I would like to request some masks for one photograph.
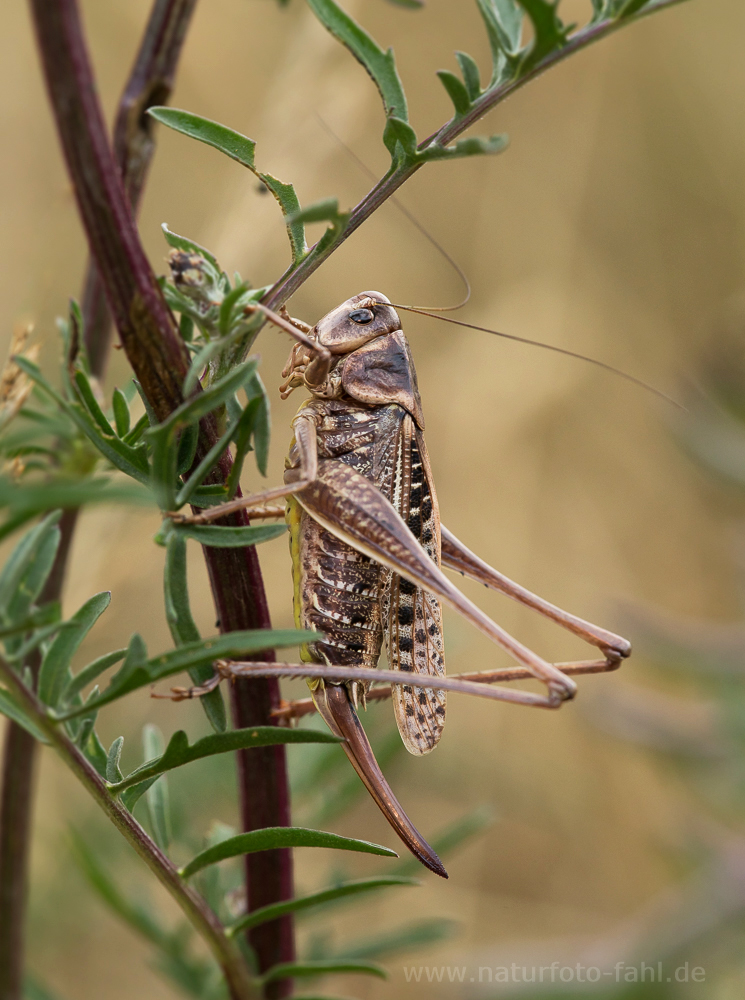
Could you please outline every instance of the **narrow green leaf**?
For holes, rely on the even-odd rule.
[[[15,546],[0,573],[0,615],[9,624],[12,620],[9,615],[11,602],[21,586],[23,579],[29,572],[33,563],[38,559],[39,553],[48,537],[54,538],[59,544],[59,530],[57,525],[63,513],[59,510],[51,513],[24,535]],[[33,601],[33,597],[28,603],[29,608]],[[28,614],[23,614],[24,620]],[[16,622],[21,617],[17,615]]]
[[[324,976],[331,974],[355,973],[375,976],[382,979],[387,979],[388,975],[383,967],[369,962],[347,961],[340,961],[321,959],[302,962],[288,963],[280,963],[269,969],[260,979],[261,983],[266,983],[287,978],[310,977]]]
[[[197,386],[200,376],[210,361],[221,353],[230,344],[234,342],[232,337],[214,339],[207,342],[193,357],[183,385],[183,393],[185,397],[189,397]]]
[[[120,736],[113,741],[107,754],[106,779],[111,783],[122,781],[122,775],[120,767],[120,760],[124,741],[124,737]]]
[[[231,924],[227,931],[229,936],[278,918],[288,913],[296,913],[321,906],[337,900],[382,888],[405,885],[411,886],[422,884],[417,880],[404,877],[384,876],[339,883],[334,887],[290,900],[265,906],[246,914]]]
[[[177,429],[172,426],[159,433],[155,427],[146,432],[151,441],[151,467],[150,486],[159,509],[164,512],[173,510],[175,506],[178,477],[177,469],[179,456],[178,445],[176,441]]]
[[[175,645],[179,646],[191,642],[201,641],[201,637],[191,613],[188,589],[186,554],[186,538],[176,532],[170,532],[166,545],[166,556],[164,572],[164,589],[166,616]],[[216,689],[199,699],[202,707],[211,725],[216,732],[224,732],[228,726],[224,702],[220,690]],[[210,678],[213,671],[211,663],[189,670],[190,678],[195,685],[200,685]]]
[[[135,425],[123,439],[126,444],[135,445],[140,439],[145,430],[150,426],[150,421],[148,416],[145,412],[139,419]]]
[[[111,690],[112,686],[123,686],[133,678],[138,678],[141,672],[147,670],[147,651],[144,641],[140,635],[135,632],[130,639],[122,666],[112,678],[107,689],[98,698],[93,704],[98,708],[104,700],[105,695]],[[73,718],[84,712],[83,708],[76,706],[62,714],[62,718]]]
[[[432,918],[405,925],[383,934],[374,936],[368,935],[358,942],[347,946],[342,950],[334,954],[333,960],[369,960],[409,951],[451,938],[457,931],[459,925],[456,921],[444,918]]]
[[[191,613],[188,593],[185,537],[176,532],[171,532],[167,540],[164,582],[166,616],[170,631],[175,645],[179,646],[189,642],[200,641],[201,637]]]
[[[495,155],[501,153],[507,148],[509,141],[507,136],[503,134],[486,138],[476,137],[470,137],[459,140],[453,145],[444,147],[434,143],[426,147],[418,153],[417,158],[423,162],[439,160],[448,160],[477,155]]]
[[[218,659],[230,659],[239,660],[252,654],[277,648],[298,645],[321,637],[318,633],[292,629],[288,630],[257,630],[232,632],[184,645],[179,648],[148,660],[144,642],[138,634],[132,637],[124,663],[95,703],[88,705],[88,709],[97,708],[139,688],[147,686],[168,676],[211,663]],[[87,709],[76,707],[63,713],[58,713],[57,718],[66,720],[77,716]]]
[[[303,208],[299,208],[290,218],[290,222],[314,223],[326,221],[334,223],[339,219],[340,215],[337,198],[332,197],[317,201]]]
[[[250,545],[255,545],[275,538],[286,533],[287,529],[286,524],[268,525],[260,525],[241,527],[233,527],[214,525],[203,525],[175,524],[173,530],[177,533],[211,547],[225,548],[244,547]]]
[[[171,231],[166,223],[162,223],[161,228],[166,240],[171,247],[189,253],[195,253],[205,258],[217,271],[221,270],[219,265],[215,257],[206,248],[195,242],[185,237],[179,235]],[[149,109],[151,114],[153,109]]]
[[[170,414],[166,420],[151,429],[147,434],[152,440],[169,432],[174,428],[198,422],[204,416],[221,405],[243,385],[255,371],[258,364],[258,357],[252,356],[193,398],[187,401]]]
[[[97,714],[95,710],[86,715],[83,715],[72,723],[67,724],[69,731],[77,721],[78,726],[77,733],[73,734],[76,745],[82,750],[87,747],[94,730]],[[100,690],[96,684],[89,694],[85,702],[95,700]]]
[[[284,183],[271,175],[263,172],[259,177],[277,200],[284,215],[294,264],[298,264],[306,256],[308,249],[303,221],[289,221],[300,209],[300,204],[293,185]]]
[[[257,371],[245,388],[249,399],[259,399],[259,404],[253,424],[253,445],[255,450],[257,467],[263,476],[267,475],[268,458],[270,441],[271,423],[271,409],[268,394]],[[237,451],[236,456],[236,465],[240,452],[238,438],[236,438]]]
[[[76,479],[60,478],[50,479],[40,485],[21,485],[6,477],[0,476],[0,506],[21,512],[21,516],[30,518],[53,507],[70,508],[90,503],[120,503],[150,506],[153,502],[152,494],[137,483],[116,482],[107,477]]]
[[[424,0],[387,0],[394,5],[408,9],[421,10],[425,5]]]
[[[254,162],[255,141],[221,124],[186,111],[170,107],[156,106],[148,109],[147,113],[156,120],[176,131],[209,145],[255,172]]]
[[[245,282],[233,288],[225,297],[220,305],[218,323],[218,328],[221,336],[226,337],[231,331],[233,323],[233,311],[235,306],[246,294],[250,290]]]
[[[149,760],[111,788],[112,793],[118,793],[147,779],[197,760],[223,753],[264,746],[321,743],[341,743],[340,738],[326,732],[298,729],[288,729],[277,726],[263,726],[210,734],[189,746],[187,735],[182,729],[173,734],[165,751],[154,759]]]
[[[176,455],[176,470],[179,477],[190,470],[194,462],[199,442],[199,429],[197,424],[191,424],[182,430],[179,437]]]
[[[248,453],[251,449],[251,439],[255,434],[255,426],[260,409],[264,409],[264,398],[257,397],[250,399],[242,413],[235,431],[234,438],[236,449],[229,476],[225,486],[227,496],[232,499],[240,483],[240,478],[244,463]]]
[[[92,442],[103,455],[109,461],[117,468],[146,485],[148,478],[147,454],[143,446],[132,448],[114,436],[109,437],[101,432],[96,422],[80,403],[69,403],[43,377],[37,365],[25,358],[18,356],[15,363],[34,381],[41,391],[51,399],[73,420],[76,425]]]
[[[72,617],[69,622],[69,627],[60,632],[50,646],[42,661],[39,678],[38,695],[42,702],[51,707],[57,706],[64,690],[72,679],[70,671],[70,664],[73,656],[88,633],[101,615],[109,606],[111,599],[111,592],[102,592],[89,599]]]
[[[183,340],[187,343],[191,343],[193,339],[195,323],[188,314],[182,314],[179,321],[179,332]]]
[[[88,664],[69,680],[62,693],[61,702],[69,701],[78,694],[90,683],[97,678],[105,671],[125,657],[127,649],[118,649],[103,655]]]
[[[100,776],[105,780],[106,776],[107,753],[94,729],[90,734],[86,745],[80,747],[86,758],[92,765]]]
[[[158,779],[158,774],[124,790],[121,795],[121,799],[122,803],[127,810],[132,813],[138,801]]]
[[[192,506],[196,506],[202,508],[207,508],[218,505],[229,499],[225,485],[219,484],[209,484],[198,488],[192,497],[190,502]]]
[[[307,847],[331,848],[378,855],[388,857],[399,857],[392,849],[361,840],[348,838],[328,832],[292,827],[276,827],[261,829],[233,837],[200,853],[179,871],[183,878],[187,878],[203,868],[228,858],[255,852],[282,848]]]
[[[67,622],[58,622],[45,627],[39,628],[32,633],[27,640],[18,644],[12,640],[6,643],[6,657],[10,663],[18,666],[24,664],[30,653],[46,642],[49,637],[69,627]]]
[[[165,853],[170,845],[171,833],[170,809],[167,779],[163,774],[146,790],[145,795],[151,828],[155,841]],[[161,731],[155,725],[149,724],[144,727],[143,734],[143,748],[146,759],[162,755],[164,751],[164,740]]]
[[[471,104],[471,99],[467,89],[463,82],[456,76],[452,73],[446,70],[439,70],[436,74],[443,84],[454,106],[456,117],[462,117],[470,110]]]
[[[52,530],[41,535],[38,545],[25,565],[23,573],[18,581],[16,590],[9,598],[8,603],[4,606],[0,605],[0,612],[9,622],[15,622],[27,617],[31,607],[40,595],[53,567],[60,539],[59,530],[55,525]],[[20,638],[6,641],[6,650],[11,654],[21,642]],[[58,626],[54,625],[47,628],[55,631]],[[40,633],[35,634],[37,640]]]
[[[340,212],[338,208],[338,200],[334,198],[328,198],[312,204],[294,214],[288,221],[292,223],[301,222],[310,222],[329,221],[330,225],[316,245],[316,251],[320,252],[326,249],[339,239],[348,220],[350,214]]]
[[[70,405],[73,418],[79,427],[103,456],[116,468],[144,485],[148,485],[149,479],[149,467],[146,447],[142,443],[132,447],[124,441],[113,436],[108,438],[98,432],[95,424],[81,405],[76,403]]]
[[[471,101],[475,101],[480,96],[481,92],[480,72],[477,64],[473,58],[467,53],[457,50],[455,54],[461,70],[468,95]]]
[[[54,601],[32,609],[28,617],[7,627],[0,628],[0,641],[29,632],[47,625],[56,625],[60,628],[65,627],[60,620],[61,614],[59,602]]]
[[[520,50],[522,33],[523,11],[515,0],[476,0],[487,29],[496,77],[504,60],[514,65]]]
[[[163,276],[159,281],[160,286],[167,303],[172,311],[188,316],[204,335],[210,336],[214,334],[212,323],[214,309],[210,309],[206,314],[202,315],[196,302],[184,294]],[[157,424],[158,420],[151,420],[152,425]]]
[[[128,433],[130,429],[130,413],[128,404],[125,395],[117,388],[115,387],[112,398],[112,406],[117,434],[120,438],[124,438]]]
[[[384,134],[384,142],[392,156],[396,155],[397,145],[400,145],[404,160],[408,162],[414,162],[417,158],[417,139],[413,128],[405,121],[395,116],[389,116]]]
[[[7,690],[0,688],[0,713],[10,719],[28,732],[38,741],[47,744],[50,742],[48,738],[38,726],[34,720],[19,706]]]
[[[175,499],[175,508],[179,509],[187,503],[198,487],[209,474],[218,462],[223,453],[229,445],[237,430],[239,420],[232,421],[226,431],[208,452],[188,479],[177,493]],[[190,429],[197,429],[195,424]]]
[[[74,380],[83,403],[91,416],[95,421],[101,431],[108,437],[114,437],[114,431],[102,410],[90,385],[89,379],[83,371],[79,370],[75,372]]]
[[[359,62],[364,66],[379,90],[387,117],[393,115],[403,120],[408,121],[408,113],[405,95],[396,67],[392,48],[385,53],[367,32],[332,0],[308,0],[309,5],[317,17],[330,33],[346,46]]]
[[[526,73],[552,52],[567,44],[567,32],[556,11],[556,4],[548,0],[518,0],[532,21],[534,32],[534,39],[527,52],[520,63],[520,74]]]

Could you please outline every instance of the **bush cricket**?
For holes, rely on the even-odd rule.
[[[506,578],[473,554],[442,525],[424,437],[424,421],[413,361],[396,309],[383,294],[371,290],[351,297],[312,327],[259,306],[252,306],[296,339],[283,375],[282,398],[301,386],[311,392],[293,420],[294,437],[286,463],[284,485],[192,515],[172,514],[173,520],[202,524],[239,508],[254,508],[251,517],[287,516],[292,556],[296,626],[322,633],[324,638],[302,646],[301,664],[219,663],[214,678],[201,688],[174,689],[174,697],[190,697],[212,689],[224,677],[274,675],[307,677],[314,704],[292,703],[279,713],[287,719],[316,708],[332,731],[344,738],[343,749],[383,814],[412,853],[435,874],[448,877],[439,858],[411,823],[379,768],[357,714],[358,705],[373,697],[392,696],[398,729],[409,752],[423,756],[437,746],[445,720],[446,688],[537,707],[556,708],[574,696],[577,687],[570,675],[614,669],[631,651],[627,640],[557,608]],[[451,569],[512,597],[598,648],[604,659],[557,665],[544,660],[502,629],[455,587],[440,567]],[[445,679],[440,602],[448,604],[514,658],[520,667]],[[546,685],[544,694],[491,685],[495,681],[534,677]],[[384,640],[390,671],[376,670]],[[371,681],[392,680],[391,688],[370,688]],[[285,500],[286,508],[271,505]]]

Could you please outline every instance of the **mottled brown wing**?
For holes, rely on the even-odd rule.
[[[441,610],[438,598],[388,570],[383,581],[382,615],[390,669],[444,677],[444,664]],[[440,533],[438,505],[423,437],[411,417],[407,415],[401,426],[396,456],[392,503],[426,552],[440,566]],[[440,738],[445,720],[446,696],[444,690],[416,689],[406,685],[395,685],[393,701],[398,728],[405,745],[411,754],[422,755],[434,749]]]

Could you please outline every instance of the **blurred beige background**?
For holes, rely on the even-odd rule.
[[[467,271],[475,292],[462,318],[594,355],[680,396],[743,281],[745,217],[745,7],[736,0],[694,0],[614,35],[521,91],[479,125],[480,133],[509,132],[511,147],[501,157],[429,165],[401,192],[402,199]],[[622,629],[621,600],[647,603],[678,615],[736,621],[740,606],[731,536],[742,506],[687,459],[673,440],[674,409],[617,378],[566,358],[411,316],[404,321],[416,359],[443,521],[484,558],[541,595],[609,628]],[[494,966],[526,952],[559,959],[578,941],[613,932],[682,875],[675,857],[691,808],[685,783],[651,756],[599,730],[592,722],[593,694],[613,695],[631,680],[652,685],[642,646],[622,674],[583,680],[578,701],[555,715],[452,697],[445,737],[437,752],[424,760],[396,759],[393,786],[423,832],[430,833],[484,802],[494,806],[496,824],[449,860],[449,883],[422,874],[425,887],[374,900],[340,920],[341,941],[400,924],[405,914],[453,916],[461,924],[458,937],[410,959],[391,958],[392,982],[327,983],[326,990],[374,998],[424,998],[436,988],[406,982],[401,965],[463,963],[478,955]],[[282,9],[269,0],[202,0],[186,46],[173,103],[233,126],[256,140],[259,167],[295,184],[302,203],[333,195],[349,206],[367,191],[368,179],[319,124],[319,114],[377,174],[385,169],[379,96],[361,67],[323,32],[300,0]],[[0,330],[5,339],[18,321],[34,319],[49,372],[56,362],[54,319],[80,287],[86,249],[45,100],[24,3],[5,4],[0,45],[0,212],[4,227],[0,291]],[[147,966],[148,949],[105,912],[70,863],[64,838],[68,823],[97,822],[90,804],[48,752],[40,776],[33,872],[31,965],[67,998],[177,995]],[[253,177],[213,151],[163,130],[140,218],[141,236],[159,274],[165,266],[161,222],[213,249],[224,267],[264,284],[274,279],[288,262],[285,234],[273,200],[260,197]],[[76,543],[66,598],[70,610],[96,590],[112,589],[114,601],[84,653],[89,659],[140,630],[153,652],[170,647],[160,596],[163,550],[151,544],[158,517],[116,508],[86,512]],[[395,207],[386,206],[295,296],[290,310],[311,322],[354,292],[374,287],[397,301],[442,305],[460,298],[459,280]],[[473,53],[487,76],[488,52],[475,3],[433,0],[418,14],[375,0],[345,2],[382,44],[394,46],[418,135],[425,136],[450,115],[450,103],[433,72],[454,66],[454,48]],[[102,99],[110,117],[149,4],[83,3]],[[99,726],[105,743],[124,732],[132,766],[140,759],[136,733],[145,719],[200,735],[204,727],[198,708],[151,703],[144,694],[104,712]],[[542,654],[558,660],[587,655],[577,642],[482,588],[463,586],[488,612]],[[503,664],[504,656],[450,614],[445,639],[451,673]],[[274,623],[291,624],[289,559],[281,540],[261,549]],[[371,802],[364,800],[335,828],[388,844],[392,837]],[[284,403],[274,394],[271,481],[278,483],[296,397]],[[282,336],[265,331],[258,343],[266,385],[276,386],[289,346]],[[201,556],[194,548],[191,565],[195,611],[206,633],[214,624]],[[317,886],[333,862],[310,850],[297,854],[298,883]],[[202,834],[214,816],[234,819],[228,785],[198,807]],[[734,973],[702,996],[741,996],[744,982]],[[564,20],[586,20],[590,2],[564,0]],[[126,361],[115,351],[107,387],[127,381]],[[126,860],[132,886],[147,882],[135,861]],[[247,463],[246,486],[260,485]]]

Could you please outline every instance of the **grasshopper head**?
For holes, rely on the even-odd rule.
[[[340,398],[345,395],[370,406],[398,403],[411,414],[421,429],[424,425],[415,372],[407,341],[402,331],[399,316],[385,295],[375,291],[367,291],[352,297],[330,312],[318,322],[309,335],[325,351],[322,356],[303,344],[295,346],[283,374],[287,379],[281,390],[283,398],[296,387],[303,385],[319,398]]]
[[[400,318],[384,294],[374,291],[366,291],[350,298],[323,317],[316,325],[313,331],[314,339],[334,355],[346,355],[356,350],[369,342],[401,328]]]
[[[303,343],[295,345],[283,373],[287,380],[280,389],[283,399],[296,387],[304,386],[316,395],[327,396],[335,391],[327,384],[330,371],[336,367],[340,359],[370,342],[400,329],[400,319],[386,297],[379,292],[371,291],[361,293],[349,299],[324,316],[307,335],[324,350],[318,353]]]

